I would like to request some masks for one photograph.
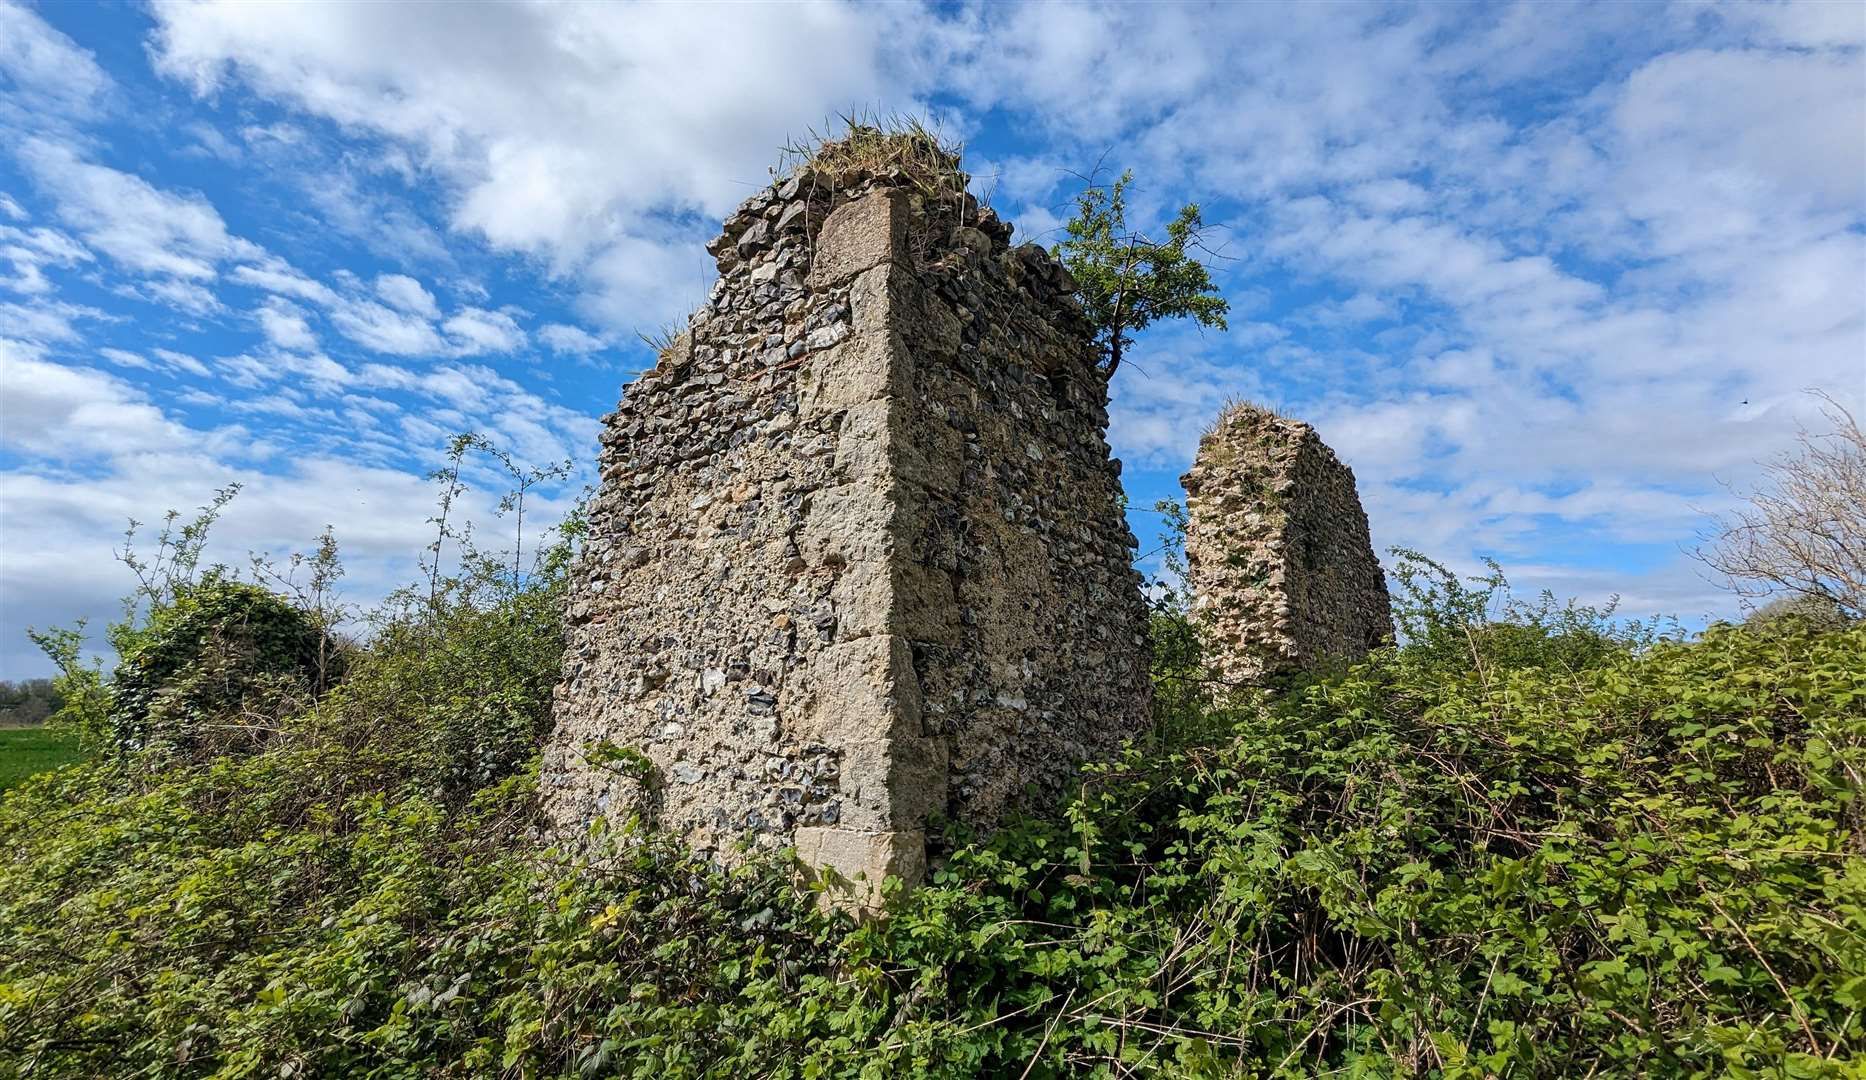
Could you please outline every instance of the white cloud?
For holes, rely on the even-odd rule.
[[[175,279],[154,279],[129,288],[125,290],[152,302],[164,304],[193,315],[206,315],[220,312],[224,306],[213,292],[204,286],[194,282]]]
[[[1461,311],[1481,311],[1484,317],[1506,321],[1519,331],[1539,328],[1584,309],[1604,296],[1601,285],[1567,274],[1548,256],[1515,254],[1500,240],[1472,235],[1455,224],[1422,216],[1376,217],[1345,210],[1316,195],[1286,202],[1277,235],[1268,243],[1271,253],[1316,267],[1379,291],[1412,290]]]
[[[64,461],[183,447],[193,441],[187,432],[171,422],[136,389],[113,375],[20,356],[0,354],[0,400],[0,447]]]
[[[199,121],[183,125],[182,129],[195,143],[185,152],[215,158],[228,163],[238,165],[244,160],[244,154],[240,146],[226,136],[213,123]]]
[[[163,348],[156,348],[152,352],[170,366],[196,376],[205,378],[210,375],[209,369],[199,360],[186,354]]]
[[[131,270],[199,281],[216,277],[216,264],[223,259],[258,257],[258,248],[229,234],[218,212],[202,197],[161,191],[134,175],[84,160],[68,145],[32,136],[20,149],[20,158],[37,181],[56,202],[60,217],[81,234],[88,244]]]
[[[42,346],[75,342],[82,338],[74,323],[81,319],[102,319],[106,314],[98,309],[67,302],[34,298],[22,303],[8,302],[0,303],[0,331],[10,337],[38,343]]]
[[[1725,1],[1716,5],[1717,16],[1729,24],[1733,32],[1771,45],[1820,49],[1857,49],[1866,44],[1866,19],[1861,19],[1855,7],[1846,3],[1787,2],[1741,4]]]
[[[417,315],[406,314],[372,301],[345,298],[337,302],[330,314],[331,323],[345,337],[376,352],[404,356],[434,356],[446,352],[445,344],[430,321]]]
[[[682,240],[672,236],[650,239],[632,236],[618,238],[604,251],[591,259],[583,272],[590,286],[579,302],[580,312],[598,324],[630,333],[676,321],[682,321],[703,303],[717,273],[696,234]]]
[[[345,338],[372,351],[386,355],[418,357],[459,356],[512,352],[526,345],[527,335],[510,313],[471,306],[463,307],[436,328],[439,308],[433,294],[411,276],[384,273],[376,278],[372,290],[385,304],[355,293],[363,283],[342,271],[336,275],[344,293],[309,277],[270,255],[258,263],[236,266],[231,275],[234,280],[275,294],[257,313],[263,329],[274,346],[295,349],[315,348],[317,342],[303,311],[280,297],[297,297],[325,307],[332,326]]]
[[[137,353],[111,347],[105,347],[98,350],[99,355],[111,363],[121,367],[140,370],[156,370],[156,365],[147,358]]]
[[[1748,50],[1680,52],[1656,58],[1629,77],[1612,108],[1608,132],[1614,152],[1606,195],[1637,231],[1620,230],[1620,243],[1639,244],[1645,256],[1731,250],[1733,245],[1778,244],[1845,227],[1866,205],[1866,67],[1857,53],[1824,55]]]
[[[1390,177],[1366,182],[1354,186],[1346,194],[1361,209],[1378,213],[1414,212],[1428,208],[1433,200],[1430,193],[1416,183],[1403,179]]]
[[[10,0],[0,0],[0,76],[4,76],[7,93],[0,93],[0,128],[10,125],[28,129],[52,126],[63,120],[88,117],[96,111],[99,99],[111,90],[111,80],[100,70],[91,54],[42,21],[27,8]]]
[[[383,274],[376,279],[375,288],[378,296],[392,306],[403,312],[431,320],[438,319],[440,312],[434,296],[413,278],[399,274]]]
[[[43,272],[47,266],[69,267],[92,261],[93,257],[89,251],[61,231],[46,227],[26,229],[0,225],[0,258],[12,266],[12,277],[0,277],[0,287],[21,293],[40,295],[50,293],[54,288]],[[25,213],[8,199],[6,203],[23,219]]]
[[[1217,349],[1226,342],[1219,335],[1206,335],[1185,326],[1165,326],[1144,338],[1116,374],[1110,393],[1110,442],[1116,453],[1131,463],[1151,468],[1176,468],[1189,464],[1203,429],[1229,399],[1240,397],[1272,405],[1272,392],[1255,370],[1242,371],[1222,359]],[[1252,324],[1234,323],[1234,333],[1250,334]]]
[[[604,339],[576,326],[552,323],[539,327],[538,334],[540,340],[556,354],[585,355],[609,347]]]
[[[447,264],[453,259],[444,237],[404,201],[343,166],[330,167],[314,156],[314,147],[292,147],[300,155],[292,168],[303,173],[302,188],[311,205],[331,227],[384,258],[403,265],[414,263]]]
[[[444,323],[443,328],[451,338],[456,355],[473,355],[485,353],[508,353],[523,347],[526,342],[526,335],[511,316],[503,313],[470,306],[463,308]]]
[[[420,11],[393,5],[325,6],[289,3],[258,10],[234,3],[160,3],[154,52],[158,69],[208,94],[237,81],[317,115],[396,139],[453,187],[452,226],[482,235],[498,248],[546,256],[560,271],[574,271],[622,245],[639,245],[662,229],[650,219],[663,212],[694,210],[717,220],[765,176],[775,148],[806,125],[856,103],[907,104],[929,68],[919,57],[894,53],[925,43],[912,29],[919,11],[820,3],[774,6],[473,6],[454,13],[443,36]],[[614,290],[628,277],[613,264],[589,280],[601,297],[590,308],[618,324],[667,317],[678,300],[663,289],[640,296]],[[835,55],[834,64],[797,64],[798,55]],[[692,251],[703,227],[681,237],[681,251]],[[704,77],[696,77],[695,57],[704,57]]]
[[[43,358],[48,350],[41,344],[0,335],[0,362],[19,360],[37,360]]]
[[[417,384],[421,390],[446,402],[462,412],[478,411],[485,408],[490,400],[488,383],[479,377],[492,375],[483,369],[468,369],[446,367],[420,377]]]
[[[305,351],[316,350],[318,343],[302,310],[290,302],[273,297],[256,312],[262,331],[269,342],[280,349]]]
[[[329,287],[299,272],[283,259],[268,254],[255,263],[235,267],[229,276],[235,281],[280,295],[299,298],[327,307],[335,306],[339,301],[337,294]]]
[[[321,394],[332,394],[349,384],[354,377],[349,369],[322,353],[272,348],[257,352],[223,358],[219,363],[223,376],[235,385],[252,389],[287,380]]]
[[[281,260],[269,257],[261,263],[237,266],[231,275],[237,281],[275,293],[275,299],[262,308],[259,316],[271,342],[285,348],[313,347],[316,340],[301,310],[277,297],[290,296],[308,300],[326,308],[332,326],[345,338],[372,351],[393,356],[429,357],[514,351],[526,344],[526,334],[510,314],[471,306],[461,308],[437,328],[433,320],[440,314],[434,296],[415,279],[400,274],[383,274],[375,280],[373,292],[388,303],[381,303],[356,293],[363,283],[341,270],[336,276],[343,293],[304,275]]]

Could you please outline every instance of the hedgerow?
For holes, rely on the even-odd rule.
[[[340,682],[251,752],[152,766],[129,751],[46,775],[0,801],[0,1075],[75,1077],[1039,1076],[1862,1076],[1866,1033],[1866,842],[1859,797],[1866,756],[1866,630],[1786,619],[1677,639],[1555,604],[1500,604],[1500,577],[1473,588],[1415,558],[1398,574],[1408,644],[1276,692],[1223,696],[1196,678],[1196,635],[1157,615],[1178,644],[1159,668],[1165,728],[1117,759],[1088,766],[1069,804],[979,840],[954,834],[930,881],[866,923],[819,909],[804,877],[776,858],[722,871],[625,827],[567,853],[544,845],[535,811],[536,754],[547,723],[567,548],[561,544],[521,575],[502,559],[478,559],[391,604]]]

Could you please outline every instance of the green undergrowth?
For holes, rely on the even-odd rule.
[[[1786,619],[1751,628],[1718,626],[1689,642],[1626,629],[1586,609],[1497,604],[1498,580],[1473,588],[1415,561],[1400,576],[1404,646],[1268,696],[1214,697],[1197,678],[1196,637],[1170,609],[1156,617],[1162,731],[1117,759],[1089,767],[1067,807],[956,847],[929,880],[876,922],[823,913],[790,865],[766,858],[725,873],[623,828],[571,858],[537,840],[537,758],[556,674],[566,545],[519,573],[504,560],[479,560],[388,605],[334,687],[234,751],[200,762],[121,751],[29,781],[0,801],[0,1076],[147,1077],[1648,1076],[1866,1076],[1866,877],[1859,791],[1866,760],[1866,631]],[[107,678],[73,707],[107,708]]]

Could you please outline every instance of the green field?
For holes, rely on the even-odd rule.
[[[0,729],[0,791],[4,791],[33,775],[79,760],[82,755],[75,736],[54,731],[44,727]]]

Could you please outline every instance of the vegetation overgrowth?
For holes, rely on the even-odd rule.
[[[807,170],[825,176],[832,182],[846,182],[858,176],[891,175],[903,180],[924,196],[942,200],[952,199],[965,189],[970,179],[960,166],[964,147],[922,117],[910,114],[877,115],[859,114],[842,115],[823,132],[813,131],[784,147],[776,172],[789,177]]]
[[[1202,258],[1222,258],[1206,242],[1208,230],[1198,203],[1186,204],[1164,226],[1164,232],[1150,233],[1127,224],[1128,190],[1134,175],[1128,170],[1110,184],[1099,183],[1092,173],[1075,197],[1075,214],[1064,224],[1063,235],[1051,251],[1072,274],[1085,315],[1093,325],[1103,373],[1111,379],[1134,341],[1133,335],[1158,321],[1189,317],[1203,327],[1225,330],[1228,307]]]
[[[1859,795],[1866,761],[1866,629],[1786,616],[1684,640],[1586,608],[1510,601],[1500,574],[1472,583],[1407,554],[1396,578],[1405,645],[1266,694],[1227,693],[1202,677],[1195,632],[1169,590],[1155,615],[1160,731],[1117,759],[1088,766],[1069,805],[981,840],[956,836],[931,881],[874,922],[819,911],[805,879],[774,857],[722,872],[627,828],[596,837],[576,856],[543,845],[535,811],[537,755],[547,722],[573,525],[524,563],[462,543],[459,570],[443,575],[436,542],[428,578],[376,611],[366,646],[343,646],[342,677],[308,693],[215,698],[265,734],[209,755],[154,755],[113,740],[96,759],[39,777],[0,799],[0,1077],[1054,1076],[1861,1076],[1866,1072],[1866,841]],[[88,731],[110,716],[116,683],[65,653],[64,722]],[[200,584],[186,573],[162,587],[116,631],[131,645],[172,622]]]

